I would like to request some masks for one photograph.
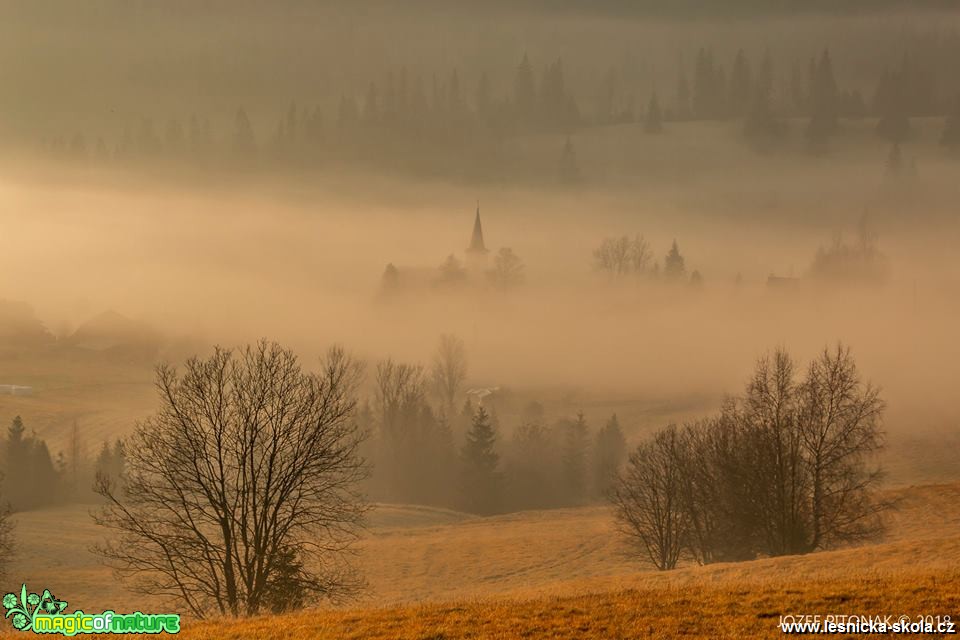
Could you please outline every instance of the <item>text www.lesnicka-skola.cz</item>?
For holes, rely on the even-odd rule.
[[[956,624],[949,615],[919,615],[915,616],[903,615],[898,616],[888,615],[816,615],[798,614],[780,616],[779,627],[784,634],[919,634],[939,634],[946,635],[958,633]]]

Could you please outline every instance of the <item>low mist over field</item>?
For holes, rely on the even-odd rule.
[[[365,638],[394,627],[451,638],[467,633],[440,610],[416,630],[404,608],[370,613],[369,604],[417,605],[477,596],[479,633],[640,636],[658,590],[688,594],[723,619],[729,589],[752,594],[729,628],[746,629],[754,614],[772,637],[787,613],[837,613],[791,585],[810,580],[844,592],[880,558],[869,590],[849,596],[854,603],[888,602],[914,582],[955,581],[957,516],[949,502],[960,481],[960,351],[955,334],[960,311],[960,85],[953,66],[960,52],[960,15],[946,3],[575,2],[354,4],[306,2],[0,2],[0,311],[0,489],[0,551],[17,549],[0,568],[11,592],[48,589],[89,610],[176,610],[189,620],[285,614],[296,599],[360,616]],[[539,631],[523,627],[553,594],[605,610],[628,601],[639,619],[557,613]],[[3,600],[17,630],[59,605],[49,592],[34,603]],[[913,603],[936,617],[958,604],[934,598]],[[685,628],[680,614],[659,612],[662,628]],[[911,550],[923,546],[927,565],[911,575]],[[711,636],[706,618],[691,633]]]

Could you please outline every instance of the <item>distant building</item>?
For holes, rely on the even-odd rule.
[[[466,251],[466,261],[468,270],[475,273],[486,271],[489,252],[485,245],[484,240],[478,202],[470,243]]]
[[[445,260],[440,261],[434,266],[397,266],[392,263],[387,265],[381,278],[380,294],[388,296],[398,292],[424,288],[456,288],[481,284],[487,281],[489,250],[486,246],[478,203],[469,243],[461,259],[454,253],[449,254]]]

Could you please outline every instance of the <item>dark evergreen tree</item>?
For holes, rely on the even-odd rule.
[[[375,84],[371,82],[368,88],[363,106],[362,117],[364,124],[368,125],[373,125],[379,123],[381,118],[378,89]]]
[[[652,134],[660,133],[663,131],[662,118],[662,114],[656,92],[651,95],[644,122],[644,132]]]
[[[899,142],[895,141],[892,145],[886,161],[886,170],[889,175],[898,176],[902,174],[904,168],[902,154]]]
[[[126,456],[124,446],[121,440],[117,439],[112,447],[108,442],[104,441],[100,451],[95,462],[95,478],[102,478],[107,480],[114,487],[118,487],[122,482],[126,464]]]
[[[352,129],[356,124],[359,119],[359,112],[356,101],[353,97],[348,97],[342,94],[338,105],[337,126],[340,131]]]
[[[466,435],[466,441],[461,451],[461,489],[462,507],[467,512],[485,515],[497,513],[501,507],[501,475],[499,469],[499,456],[495,449],[497,436],[489,415],[483,406],[479,406],[473,417],[470,428]]]
[[[455,67],[451,73],[448,88],[448,109],[454,117],[459,117],[466,108],[461,95],[460,84],[458,71]]]
[[[471,426],[475,411],[472,403],[469,397],[466,398],[459,414],[454,423],[454,430],[456,441],[464,441],[465,435],[469,430]]]
[[[180,154],[183,150],[185,137],[183,127],[179,120],[175,118],[171,118],[167,123],[165,133],[165,146],[167,153]]]
[[[679,251],[677,242],[674,240],[670,249],[664,260],[664,266],[663,271],[664,277],[670,280],[679,280],[684,278],[686,274],[685,261]]]
[[[55,467],[46,443],[32,434],[26,435],[22,419],[17,415],[9,428],[4,443],[4,468],[2,469],[6,494],[11,508],[15,511],[27,510],[58,503],[62,496],[62,477]]]
[[[824,50],[817,65],[812,89],[811,102],[811,118],[807,130],[807,135],[812,141],[819,142],[823,141],[836,132],[838,125],[838,96],[831,57],[828,50]]]
[[[877,133],[886,140],[896,143],[903,142],[908,136],[910,129],[910,125],[904,92],[904,83],[901,74],[885,71],[878,86],[875,98],[875,109],[880,117],[877,127]]]
[[[805,92],[802,68],[802,64],[794,63],[791,70],[790,89],[790,94],[792,105],[791,111],[795,113],[804,113],[808,112],[808,105],[807,96]]]
[[[536,110],[536,92],[535,81],[532,67],[526,53],[517,69],[514,80],[514,106],[517,118],[525,124],[529,124],[534,117]]]
[[[482,72],[478,82],[475,100],[477,113],[483,123],[489,121],[492,109],[492,101],[491,90],[488,76],[486,72]]]
[[[689,85],[682,60],[681,60],[678,73],[677,96],[677,103],[675,109],[675,115],[676,119],[681,120],[689,119],[691,112],[691,101]]]
[[[511,510],[539,509],[552,508],[563,504],[557,493],[557,470],[555,446],[546,428],[538,421],[534,420],[526,422],[516,429],[513,436],[508,459],[507,478],[509,489],[507,504]]]
[[[955,102],[953,108],[948,115],[946,119],[944,129],[940,141],[941,145],[953,150],[960,148],[960,97]]]
[[[564,496],[568,504],[582,504],[587,495],[588,489],[589,428],[582,412],[578,412],[576,420],[567,422],[563,426],[564,437],[561,463],[562,467],[562,478],[564,490]]]
[[[603,496],[608,495],[614,484],[620,468],[626,458],[627,444],[616,414],[613,414],[604,427],[598,431],[595,442],[593,459],[594,473],[594,486],[598,495]]]
[[[569,185],[575,184],[579,182],[581,177],[576,152],[571,140],[568,136],[561,153],[559,168],[559,175],[561,183]]]
[[[233,142],[235,152],[241,155],[248,155],[256,152],[256,144],[255,137],[249,117],[244,109],[240,108],[237,112],[235,119],[235,124]]]
[[[772,103],[773,81],[773,69],[769,51],[764,57],[754,85],[754,94],[753,99],[744,122],[744,132],[747,137],[756,143],[763,145],[767,144],[783,135],[785,127],[775,116]]]
[[[733,65],[730,83],[730,94],[729,101],[732,114],[739,117],[745,116],[751,104],[753,93],[753,81],[749,63],[742,49],[739,49],[736,55]]]
[[[388,263],[381,277],[381,293],[388,295],[398,292],[400,288],[400,277],[398,269],[391,263]]]
[[[8,429],[4,445],[4,486],[6,496],[12,508],[16,510],[25,506],[25,500],[31,494],[30,482],[31,444],[20,416],[16,416]]]
[[[715,71],[712,56],[706,49],[702,48],[698,51],[695,66],[692,105],[692,111],[695,117],[703,119],[713,116],[713,88]]]

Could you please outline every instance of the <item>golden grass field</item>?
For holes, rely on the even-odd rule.
[[[700,567],[691,565],[668,573],[655,572],[631,557],[614,530],[609,509],[597,507],[521,513],[485,518],[416,506],[380,506],[374,510],[357,559],[370,585],[361,599],[342,608],[224,623],[186,621],[183,634],[188,638],[468,638],[560,637],[611,638],[634,637],[762,637],[779,635],[775,626],[781,613],[831,614],[960,615],[960,484],[942,484],[889,491],[897,504],[886,538],[868,546],[797,556]],[[17,515],[19,548],[8,574],[8,591],[21,582],[49,589],[70,602],[70,610],[164,610],[171,605],[125,591],[87,550],[99,534],[83,507],[71,507]]]
[[[960,491],[957,434],[919,431],[891,434],[889,497],[897,503],[886,537],[871,545],[814,554],[708,566],[686,566],[667,573],[655,572],[633,555],[616,532],[610,510],[603,506],[525,512],[482,518],[457,512],[412,505],[378,505],[372,512],[355,558],[369,585],[359,599],[340,607],[226,623],[185,621],[183,636],[190,638],[409,638],[413,639],[474,638],[774,637],[780,613],[952,615],[960,619]],[[18,548],[9,564],[4,591],[15,590],[23,581],[31,588],[48,588],[69,603],[69,610],[175,611],[177,606],[126,590],[88,549],[102,535],[88,515],[94,506],[75,505],[15,515]],[[69,415],[78,415],[81,425],[96,424],[104,437],[126,431],[155,404],[147,370],[135,366],[106,367],[91,376],[85,362],[64,368],[63,381],[49,378],[25,360],[11,365],[18,379],[37,387],[35,396],[2,398],[4,413],[22,413],[56,451],[65,438]],[[634,437],[665,417],[634,417]],[[88,432],[90,448],[99,445],[100,432]],[[75,378],[86,370],[82,385]]]
[[[610,591],[576,596],[514,600],[499,598],[402,607],[287,615],[280,617],[264,617],[232,623],[206,622],[185,627],[184,638],[246,638],[316,640],[324,638],[448,640],[458,638],[581,638],[594,639],[698,637],[711,638],[776,637],[782,635],[777,625],[781,614],[801,613],[882,615],[892,613],[894,618],[916,612],[960,612],[960,573],[955,570],[944,574],[918,573],[892,577],[826,580],[793,584],[787,582],[745,586],[694,586]]]

